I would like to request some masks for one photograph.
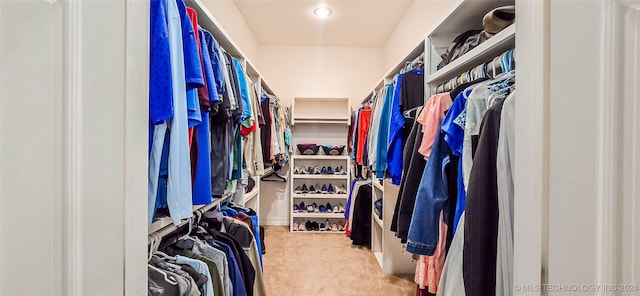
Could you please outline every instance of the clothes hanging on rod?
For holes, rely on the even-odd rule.
[[[262,146],[274,146],[272,138],[262,141],[261,121],[264,121],[259,98],[263,95],[262,86],[251,79],[239,59],[226,52],[218,43],[212,34],[198,24],[197,13],[181,0],[152,0],[150,7],[151,12],[149,104],[149,155],[148,224],[152,223],[157,211],[167,211],[176,225],[189,216],[193,205],[205,205],[211,203],[213,197],[219,197],[226,193],[233,193],[245,187],[237,181],[262,174],[264,169]],[[275,119],[268,119],[277,122],[276,141],[284,143],[288,126],[281,110]],[[267,163],[273,159],[270,154]],[[277,144],[284,148],[286,144]],[[287,161],[285,156],[280,161]]]
[[[154,295],[266,295],[262,273],[259,228],[254,228],[253,217],[257,218],[254,211],[229,204],[229,206],[217,207],[205,213],[196,212],[197,220],[194,224],[190,223],[176,227],[171,226],[174,231],[150,234],[151,246],[149,265],[149,294]],[[216,213],[221,214],[221,222]]]
[[[440,293],[439,287],[455,291],[449,286],[459,278],[464,280],[466,295],[493,295],[496,288],[506,292],[512,283],[510,264],[512,259],[513,235],[511,231],[512,213],[510,207],[513,197],[513,177],[507,168],[500,176],[500,188],[502,193],[498,196],[497,166],[508,168],[513,151],[508,151],[508,141],[514,137],[498,130],[513,131],[508,125],[493,124],[494,128],[489,129],[488,121],[499,115],[486,115],[488,110],[501,110],[507,96],[513,93],[515,72],[507,66],[505,73],[493,79],[482,78],[460,85],[451,92],[436,94],[429,99],[414,123],[403,153],[410,160],[403,161],[403,169],[399,195],[395,207],[391,228],[402,241],[407,243],[406,250],[419,256],[415,280],[421,290],[431,293]],[[467,169],[472,172],[474,183],[465,183]],[[466,211],[473,221],[459,226]],[[481,139],[492,136],[495,142],[477,142],[472,139]],[[505,136],[498,158],[498,137]],[[494,145],[479,149],[482,143]],[[450,247],[458,253],[447,253]],[[465,156],[470,158],[470,162],[466,161]],[[470,260],[467,255],[475,257]]]

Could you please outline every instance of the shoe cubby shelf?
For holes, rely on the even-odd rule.
[[[292,232],[298,233],[317,234],[345,234],[345,231],[319,231],[299,230],[295,230]]]
[[[299,212],[295,213],[291,213],[294,218],[323,218],[340,219],[344,219],[344,213],[316,213]]]
[[[301,199],[345,199],[348,197],[347,194],[298,194],[294,193],[292,198]]]
[[[384,228],[383,226],[383,222],[374,211],[372,214],[373,219],[380,228]]]
[[[401,242],[389,228],[394,212],[395,205],[399,194],[399,186],[392,184],[390,180],[385,179],[383,185],[380,185],[379,180],[373,178],[372,182],[375,188],[372,192],[372,204],[371,223],[372,245],[371,249],[381,267],[384,274],[410,274],[415,272],[416,263],[414,262],[411,254],[403,251],[404,249]],[[379,218],[375,211],[375,201],[381,198],[383,202],[382,215],[382,219]]]
[[[384,190],[384,186],[381,184],[380,184],[379,180],[375,179],[373,179],[372,182],[374,188],[378,190],[380,191],[378,192],[383,192]]]
[[[339,220],[344,225],[344,213],[332,212],[302,212],[294,211],[294,205],[298,205],[302,202],[307,203],[329,204],[342,207],[346,204],[350,191],[351,167],[350,159],[345,150],[343,155],[328,155],[320,148],[317,155],[293,154],[290,163],[291,170],[289,216],[290,231],[300,233],[346,233],[342,231],[301,231],[293,228],[294,224],[304,223],[308,220],[314,222],[323,222],[327,220]],[[312,143],[319,145],[335,145],[342,146],[347,144],[349,131],[348,126],[351,117],[349,98],[294,98],[292,109],[292,116],[294,123],[292,127],[292,142],[295,147],[299,144]],[[318,189],[325,188],[321,192],[311,191],[312,188]]]
[[[310,179],[325,180],[325,179],[340,180],[349,179],[349,175],[326,175],[306,174],[302,175],[298,174],[299,175],[293,175],[294,180],[295,179]]]
[[[342,155],[335,155],[337,156],[329,155],[293,155],[292,157],[293,159],[306,160],[348,160],[350,156]]]

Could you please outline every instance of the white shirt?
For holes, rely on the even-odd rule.
[[[497,248],[496,275],[496,295],[513,295],[513,221],[514,211],[513,207],[514,193],[514,183],[513,172],[515,156],[515,91],[504,101],[501,117],[497,156],[497,169],[499,218],[498,225]]]

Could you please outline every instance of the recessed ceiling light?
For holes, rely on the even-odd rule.
[[[319,18],[325,18],[329,16],[332,12],[329,8],[325,7],[319,7],[314,10],[314,14]]]

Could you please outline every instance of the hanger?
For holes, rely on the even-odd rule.
[[[178,285],[178,282],[175,280],[171,278],[174,277],[168,274],[164,271],[150,264],[148,264],[148,267],[163,275],[166,282],[174,286]]]
[[[191,237],[190,235],[193,228],[193,217],[190,217],[189,219],[188,230],[187,234],[184,235],[178,238],[178,240],[183,240],[181,239],[193,241],[195,242],[196,241],[195,238]]]
[[[261,179],[263,181],[270,181],[287,182],[287,178],[286,177],[279,174],[279,173],[274,170],[274,171],[270,173],[267,175],[262,176]]]
[[[420,112],[423,108],[423,106],[419,106],[405,111],[403,113],[404,118],[409,119],[415,119]],[[415,114],[410,114],[413,112],[415,112]]]

